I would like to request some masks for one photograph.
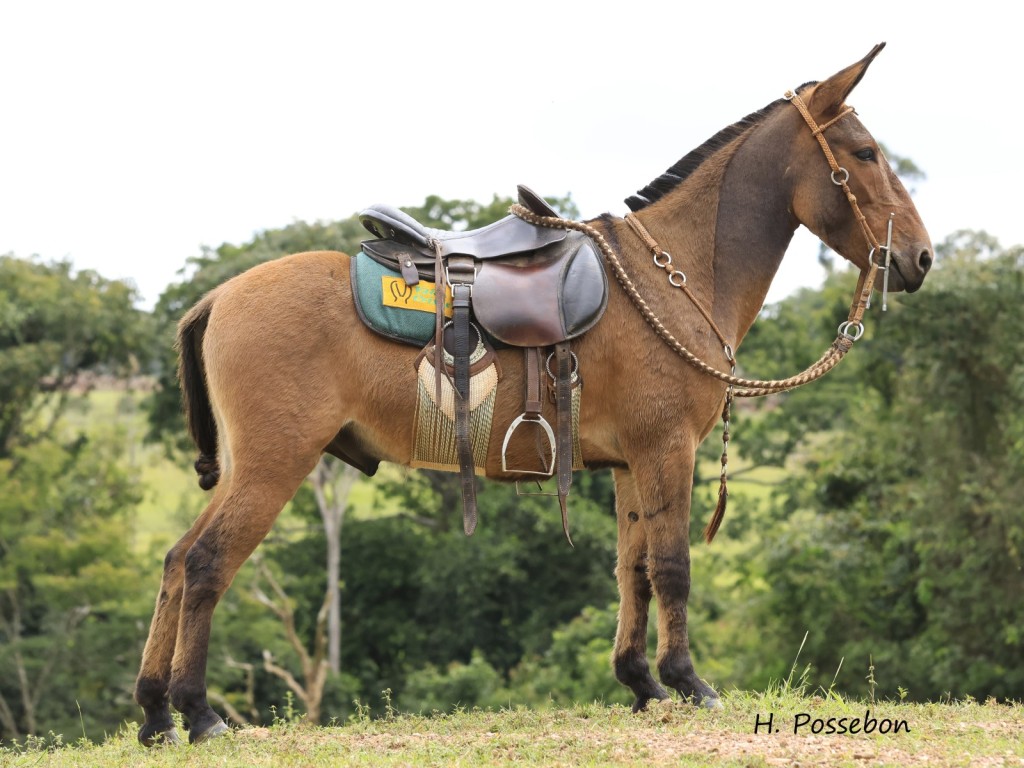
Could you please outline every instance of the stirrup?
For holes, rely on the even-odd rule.
[[[505,435],[502,446],[502,471],[507,472],[511,471],[523,474],[537,475],[547,477],[553,476],[555,470],[557,449],[554,432],[550,424],[540,413],[534,418],[527,418],[528,414],[523,412],[510,425]],[[547,471],[525,470],[508,470],[506,452],[512,436],[516,429],[524,423],[538,424],[542,428],[547,438],[551,454],[551,462]]]

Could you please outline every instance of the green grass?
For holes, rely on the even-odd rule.
[[[963,703],[913,705],[909,704],[851,702],[835,697],[804,696],[778,690],[762,694],[735,692],[723,696],[724,710],[711,712],[677,703],[634,715],[625,708],[595,704],[542,712],[520,709],[497,712],[472,711],[430,717],[399,715],[379,720],[356,718],[341,727],[311,727],[298,722],[279,721],[273,727],[240,729],[214,742],[196,746],[167,746],[146,751],[135,742],[136,724],[128,724],[121,732],[98,745],[85,741],[69,746],[38,743],[0,751],[0,766],[97,766],[117,768],[142,764],[157,766],[338,766],[611,766],[702,765],[745,766],[793,765],[857,766],[872,765],[915,766],[1024,765],[1024,709],[1019,705]],[[906,721],[910,731],[897,734],[812,734],[809,729],[793,734],[796,715],[805,714],[813,719],[864,718],[867,708],[875,720]],[[756,721],[765,722],[771,714],[777,731],[754,733]]]

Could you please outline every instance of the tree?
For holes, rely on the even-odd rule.
[[[1017,501],[1024,489],[1022,466],[1024,344],[1015,321],[1024,300],[1024,248],[1004,250],[985,233],[957,233],[940,246],[938,262],[926,289],[893,305],[870,343],[858,351],[863,359],[848,390],[834,400],[839,414],[828,423],[826,440],[807,435],[799,444],[801,472],[788,479],[772,507],[773,527],[761,547],[764,576],[774,588],[763,596],[761,619],[793,629],[779,639],[780,646],[799,643],[793,636],[811,630],[804,657],[814,665],[824,686],[843,657],[862,676],[870,657],[892,693],[899,684],[921,699],[953,694],[1020,698],[1024,682],[1018,663],[1023,642],[1024,611],[1018,598],[1024,591],[1024,535]],[[848,686],[864,692],[866,683],[855,679]]]
[[[135,290],[125,282],[105,280],[93,271],[74,272],[69,261],[45,263],[0,255],[0,447],[0,458],[11,456],[16,446],[50,434],[63,413],[73,387],[83,387],[83,374],[90,372],[131,372],[147,359],[151,339],[145,315],[134,308]]]
[[[130,680],[121,680],[125,658],[113,662],[108,645],[115,636],[123,639],[140,615],[132,586],[139,582],[138,563],[123,532],[140,497],[135,478],[120,463],[123,438],[110,430],[90,433],[69,427],[64,418],[70,403],[90,388],[92,375],[135,371],[147,348],[147,322],[133,306],[134,291],[124,283],[106,280],[91,272],[74,273],[67,262],[49,264],[0,256],[0,597],[0,739],[11,739],[80,722],[73,703],[94,691],[130,690]],[[104,713],[83,713],[80,721],[102,719]],[[102,660],[82,665],[80,658],[91,654]]]

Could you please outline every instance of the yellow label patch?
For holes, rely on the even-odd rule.
[[[432,314],[435,312],[435,284],[422,280],[412,286],[407,285],[402,277],[382,276],[382,305],[386,306],[428,312]],[[452,300],[450,286],[445,286],[444,314],[448,317],[452,316]]]

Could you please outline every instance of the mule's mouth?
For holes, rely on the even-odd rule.
[[[875,281],[875,289],[881,291],[885,287],[891,292],[904,292],[910,294],[915,293],[922,287],[926,273],[921,274],[913,279],[908,279],[900,267],[899,259],[895,257],[890,260],[888,285],[885,286],[885,273],[882,269],[878,270]]]

